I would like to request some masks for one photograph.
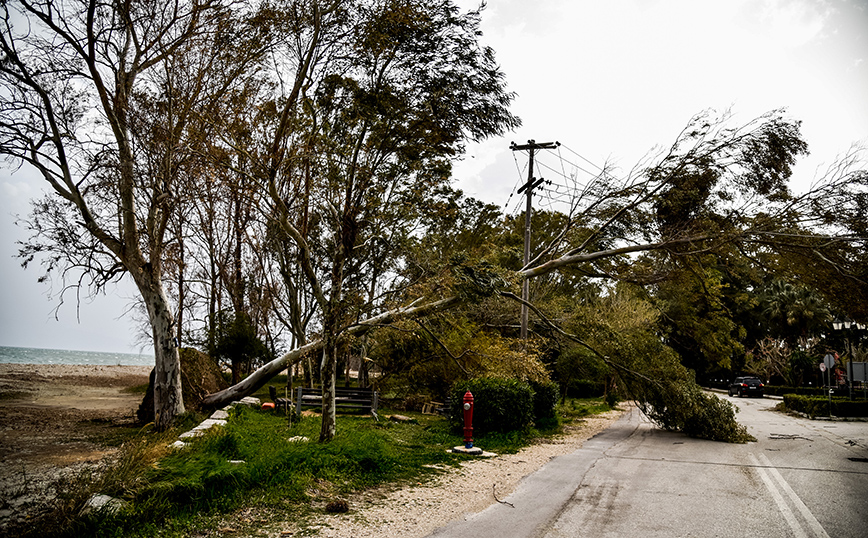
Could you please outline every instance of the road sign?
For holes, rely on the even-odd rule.
[[[826,367],[825,363],[820,363],[819,366],[819,368],[821,372],[825,372],[827,368]]]
[[[851,362],[851,381],[862,381],[863,383],[868,382],[868,362]]]
[[[827,353],[824,357],[824,365],[829,369],[833,369],[835,365],[835,357],[831,354]]]

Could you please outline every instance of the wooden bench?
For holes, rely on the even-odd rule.
[[[292,398],[283,398],[277,396],[277,389],[273,385],[269,385],[269,394],[272,401],[274,402],[277,409],[287,409],[287,407],[292,405]]]
[[[362,410],[371,413],[377,420],[378,400],[378,392],[371,389],[347,388],[335,388],[335,405],[338,410],[345,409]],[[276,389],[270,386],[268,392],[278,408],[294,405],[296,414],[300,414],[303,407],[322,407],[322,392],[321,388],[296,387],[294,397],[289,400],[277,397]]]
[[[451,398],[447,396],[445,403],[441,402],[431,401],[423,404],[422,409],[422,414],[438,415],[449,416],[451,409]]]

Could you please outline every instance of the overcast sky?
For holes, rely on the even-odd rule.
[[[514,211],[519,197],[510,195],[523,178],[527,154],[512,154],[510,143],[561,141],[563,157],[593,172],[594,164],[614,163],[627,171],[655,147],[669,145],[692,116],[708,108],[731,109],[737,123],[745,123],[770,110],[786,107],[790,116],[800,121],[812,154],[796,165],[794,181],[803,186],[854,143],[868,143],[868,0],[708,0],[534,0],[491,0],[483,15],[483,41],[494,48],[511,90],[518,94],[513,110],[524,122],[518,132],[469,147],[467,158],[456,166],[457,185],[466,193]],[[0,182],[0,345],[103,351],[137,352],[133,325],[123,316],[135,290],[127,283],[77,307],[71,294],[54,319],[55,299],[48,299],[49,286],[35,282],[41,273],[34,268],[23,271],[14,256],[22,231],[14,226],[12,214],[26,215],[28,200],[39,195],[42,187],[30,172],[1,169]],[[457,0],[460,7],[475,7],[477,1]],[[564,172],[583,174],[567,166]]]

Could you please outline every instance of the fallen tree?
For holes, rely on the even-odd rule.
[[[223,406],[233,401],[238,400],[255,392],[280,372],[297,363],[310,354],[323,350],[325,342],[320,339],[295,349],[259,368],[242,381],[226,389],[207,396],[203,400],[203,406],[214,408]],[[394,322],[400,319],[414,319],[452,308],[461,302],[460,297],[454,296],[421,305],[412,304],[405,307],[398,308],[344,328],[340,333],[340,338],[346,338],[352,336],[361,336],[377,328]]]
[[[865,247],[864,199],[868,175],[857,168],[859,151],[849,153],[805,193],[792,194],[786,184],[796,156],[806,152],[806,144],[801,140],[798,122],[786,119],[781,111],[775,111],[737,129],[726,126],[727,115],[713,119],[709,112],[696,116],[657,163],[619,180],[605,172],[577,193],[562,234],[527,266],[513,271],[483,263],[453,263],[453,297],[425,302],[424,296],[407,305],[337,330],[336,341],[366,333],[400,319],[413,319],[495,295],[509,295],[511,288],[528,279],[553,274],[568,267],[588,278],[637,283],[658,281],[665,277],[666,265],[678,264],[680,260],[734,248],[746,253],[758,264],[779,253],[797,251],[815,260],[814,270],[821,266],[851,280],[856,287],[866,284],[857,278],[860,257],[852,255]],[[724,406],[711,413],[727,424],[712,430],[699,424],[712,418],[699,410],[708,408],[686,368],[675,384],[662,382],[625,358],[618,362],[606,356],[606,363],[623,378],[631,394],[661,426],[711,438],[726,437],[744,441],[743,432]],[[241,383],[206,398],[205,405],[216,406],[252,393],[283,369],[308,355],[325,350],[321,339],[301,347],[260,368]],[[827,202],[834,197],[836,211],[829,211]]]

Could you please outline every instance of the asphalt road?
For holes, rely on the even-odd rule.
[[[599,537],[818,537],[845,538],[868,537],[868,422],[848,422],[794,418],[770,410],[778,402],[770,399],[740,399],[718,394],[739,406],[738,418],[758,440],[743,446],[699,440],[656,428],[636,409],[572,454],[556,458],[535,473],[525,478],[504,504],[494,504],[488,509],[435,531],[429,536],[438,538]]]

